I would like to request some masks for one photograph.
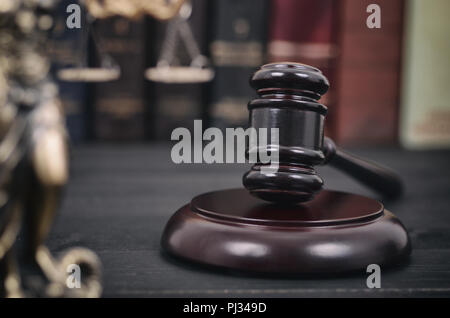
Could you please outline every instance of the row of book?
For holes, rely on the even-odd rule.
[[[148,17],[140,20],[128,20],[118,17],[97,21],[88,29],[85,20],[81,29],[65,28],[66,6],[74,0],[62,0],[57,19],[52,55],[55,70],[77,64],[97,65],[103,54],[108,54],[120,65],[121,75],[118,80],[102,83],[69,83],[60,81],[60,92],[66,112],[69,131],[74,141],[93,140],[170,140],[171,131],[177,127],[192,127],[194,119],[203,119],[204,126],[224,127],[246,126],[248,118],[247,103],[255,94],[248,84],[249,75],[263,63],[278,61],[295,61],[319,67],[331,81],[330,91],[321,100],[328,108],[326,133],[341,144],[395,144],[399,142],[410,147],[444,146],[450,144],[450,112],[448,90],[442,89],[443,82],[449,82],[450,49],[439,42],[446,40],[450,25],[445,16],[450,2],[443,0],[436,0],[425,5],[419,0],[376,0],[381,10],[381,28],[369,28],[366,23],[369,13],[366,8],[374,1],[361,0],[192,0],[192,14],[189,20],[196,41],[202,53],[208,56],[216,74],[210,83],[198,84],[167,84],[151,82],[144,78],[145,69],[156,65],[166,36],[167,22],[160,22]],[[186,49],[181,45],[176,51],[178,62],[187,64]],[[95,32],[95,36],[86,36],[86,32]]]

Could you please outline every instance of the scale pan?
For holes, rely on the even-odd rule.
[[[114,68],[66,68],[68,69],[63,69],[57,72],[57,76],[60,80],[70,82],[103,82],[117,80],[120,76],[120,69]]]
[[[210,68],[186,67],[155,67],[147,69],[145,73],[145,77],[149,80],[156,82],[169,83],[199,83],[208,82],[212,80],[214,76],[214,71]]]

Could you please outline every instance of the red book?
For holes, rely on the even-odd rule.
[[[323,73],[327,76],[331,84],[330,90],[320,101],[329,108],[326,123],[327,135],[333,135],[334,111],[335,111],[334,102],[334,61],[337,55],[337,48],[335,43],[336,17],[338,1],[332,0],[272,0],[271,14],[269,23],[270,27],[268,39],[268,58],[269,62],[286,61],[298,62],[311,65],[321,69]]]
[[[402,47],[403,21],[403,0],[376,0],[381,9],[381,28],[368,28],[366,24],[367,17],[371,14],[366,12],[368,5],[375,2],[368,0],[341,0],[339,6],[338,33],[337,42],[339,49],[335,75],[336,109],[334,138],[342,144],[368,144],[395,143],[397,139],[400,84],[400,71]]]
[[[403,9],[403,0],[380,0],[376,2],[381,8],[381,29],[369,29],[366,23],[369,14],[366,8],[374,1],[362,0],[272,0],[268,52],[269,61],[292,61],[312,65],[321,69],[330,81],[330,90],[320,101],[329,108],[326,123],[326,134],[332,137],[341,144],[359,144],[394,143],[397,139],[397,131],[399,96],[399,85],[402,39]]]

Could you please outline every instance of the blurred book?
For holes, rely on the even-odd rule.
[[[357,144],[361,145],[380,144],[392,144],[398,141],[398,120],[400,89],[400,76],[403,30],[403,0],[379,0],[375,2],[381,8],[381,28],[368,28],[366,21],[370,13],[366,12],[368,6],[374,2],[370,0],[340,0],[338,9],[337,42],[339,50],[334,81],[336,96],[336,114],[333,119],[335,127],[333,137],[341,144]]]
[[[248,126],[248,113],[247,104],[255,93],[248,83],[250,75],[261,65],[265,62],[265,52],[268,22],[267,18],[269,6],[269,1],[263,0],[216,0],[211,3],[212,7],[209,19],[210,42],[209,47],[210,53],[215,70],[215,77],[209,88],[209,106],[208,113],[211,126],[220,128],[244,126]]]
[[[99,140],[143,140],[146,136],[145,124],[147,101],[145,90],[144,75],[146,64],[146,40],[147,32],[144,18],[137,20],[130,20],[120,17],[114,17],[95,21],[93,28],[93,36],[94,44],[97,48],[96,55],[97,59],[96,64],[101,63],[103,57],[108,56],[120,66],[120,75],[119,79],[107,82],[97,83],[94,86],[92,105],[94,114],[93,127],[95,138]]]
[[[408,148],[418,149],[450,147],[450,43],[449,39],[450,29],[450,21],[447,16],[450,11],[450,1],[446,0],[421,1],[417,0],[412,0],[407,3],[406,35],[402,101],[400,137],[402,145]]]
[[[335,37],[336,16],[338,5],[338,1],[332,0],[272,0],[269,21],[268,56],[269,62],[291,61],[311,65],[320,69],[329,80],[331,85],[329,91],[319,101],[328,107],[328,111],[326,123],[326,131],[328,135],[333,135],[334,129],[332,125],[336,121],[334,68],[337,52]]]
[[[381,29],[369,29],[365,21],[369,15],[367,8],[373,1],[363,0],[359,1],[349,0],[272,0],[268,49],[269,61],[293,61],[312,65],[322,70],[330,82],[330,88],[320,101],[329,108],[326,123],[326,133],[341,144],[363,144],[396,143],[397,137],[402,32],[403,0],[381,0],[376,2],[381,8]]]
[[[205,110],[205,83],[172,83],[150,82],[153,87],[154,92],[151,106],[154,117],[152,120],[153,132],[152,137],[157,140],[169,141],[173,130],[178,127],[185,127],[192,131],[194,120],[203,118]],[[155,30],[153,36],[154,39],[151,66],[155,66],[160,58],[164,58],[163,44],[172,46],[167,53],[174,53],[174,65],[188,67],[192,62],[187,45],[193,45],[189,41],[194,40],[199,49],[202,54],[206,54],[207,18],[207,0],[191,0],[192,12],[187,21],[192,31],[194,39],[186,38],[187,44],[183,42],[181,30],[177,29],[178,32],[176,37],[174,43],[166,43],[172,39],[169,39],[167,30],[169,25],[173,20],[169,21],[155,21]]]
[[[57,76],[57,72],[62,69],[76,67],[87,63],[88,51],[88,43],[87,28],[83,27],[70,29],[66,25],[67,14],[66,9],[69,4],[77,3],[77,0],[60,0],[54,14],[54,24],[48,48],[48,51],[52,61],[51,72],[59,88],[59,93],[65,114],[67,129],[71,140],[75,143],[81,142],[85,140],[87,135],[87,110],[86,108],[88,95],[87,92],[87,84],[82,82],[69,82],[60,80]],[[81,9],[81,25],[84,26],[86,21],[85,16],[85,11]]]

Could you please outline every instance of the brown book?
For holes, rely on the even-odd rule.
[[[365,21],[370,14],[366,12],[367,6],[374,2],[369,0],[341,0],[339,4],[338,32],[337,41],[339,52],[336,67],[335,80],[336,102],[336,115],[333,119],[335,126],[333,137],[342,144],[370,144],[393,143],[397,141],[401,55],[402,51],[403,0],[379,0],[375,2],[381,7],[381,28],[368,28]]]
[[[320,69],[328,78],[330,82],[334,84],[334,68],[337,51],[335,41],[335,33],[336,17],[338,1],[330,0],[272,0],[270,13],[268,47],[268,58],[269,62],[289,61],[302,63],[314,66]],[[329,110],[326,121],[327,125],[326,130],[328,135],[332,134],[334,129],[333,125],[335,116],[334,97],[335,86],[332,84],[329,91],[320,101],[327,106]]]

